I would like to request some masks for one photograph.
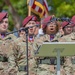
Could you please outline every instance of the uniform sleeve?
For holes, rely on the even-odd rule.
[[[14,44],[16,46],[13,42],[13,44],[10,48],[10,50],[12,46],[12,49],[8,55],[9,55],[8,58],[9,66],[8,71],[9,75],[16,75],[18,71],[18,67],[17,66],[15,53],[14,48],[16,51],[16,47],[15,49]]]
[[[25,43],[21,42],[18,44],[17,44],[15,53],[16,59],[16,64],[18,67],[18,74],[16,75],[18,75],[21,74],[19,75],[24,74],[25,75],[26,73],[27,68],[27,64],[26,51],[26,47]]]
[[[16,75],[18,71],[18,67],[16,65],[15,58],[13,54],[9,56],[9,67],[8,71],[9,75]]]
[[[17,64],[20,65],[26,65],[26,60],[27,62],[26,57],[26,45],[22,43],[16,46],[20,47],[19,48],[17,52],[18,53],[17,58],[17,62],[18,60]]]

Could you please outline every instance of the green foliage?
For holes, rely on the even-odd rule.
[[[49,14],[52,15],[52,14],[58,17],[64,17],[62,16],[69,17],[71,18],[74,14],[75,16],[75,0],[46,0],[48,1],[48,5],[51,6],[52,9],[49,11]],[[10,0],[11,3],[17,12],[19,16],[20,16],[22,20],[28,15],[28,10],[27,6],[28,8],[27,4],[27,0]],[[13,21],[12,16],[9,11],[8,7],[4,2],[4,0],[0,0],[0,11],[4,10],[8,11],[9,15],[10,15],[9,18],[9,29],[12,30],[13,30],[14,25]]]
[[[74,14],[75,16],[75,0],[49,0],[51,1],[47,0],[49,4],[50,7],[51,5],[52,9],[50,12],[50,14],[53,14],[58,17],[64,17],[62,16],[69,17],[71,18]]]
[[[15,9],[17,13],[21,18],[23,20],[28,14],[28,13],[27,9],[28,11],[27,6],[27,1],[25,0],[10,0],[10,1],[12,5]],[[7,5],[5,4],[3,0],[1,0],[0,3],[0,9],[1,7],[0,11],[7,11],[9,15],[9,30],[13,30],[14,26],[14,24],[13,20],[12,15],[11,15]]]
[[[12,4],[16,10],[20,17],[21,16],[23,18],[27,17],[25,16],[29,14],[26,13],[28,13],[27,8],[27,1],[25,0],[10,0]]]
[[[66,4],[66,2],[64,2],[60,5],[61,6],[57,8],[57,16],[65,16],[72,17],[75,13],[74,14],[75,9],[73,8],[75,8],[74,4],[75,6],[75,3],[72,4],[74,5]]]
[[[12,17],[11,19],[12,16],[9,12],[10,17],[9,15],[9,26],[8,28],[11,32],[14,28],[14,23]]]

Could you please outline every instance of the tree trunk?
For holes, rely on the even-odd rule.
[[[4,1],[8,7],[10,12],[12,15],[13,19],[16,29],[19,29],[21,24],[21,19],[17,12],[16,11],[16,10],[12,5],[10,1],[11,0],[4,0]]]

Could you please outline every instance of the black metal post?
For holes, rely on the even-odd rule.
[[[29,28],[25,29],[26,35],[26,50],[27,62],[27,75],[29,75],[29,70],[28,59],[28,29]]]

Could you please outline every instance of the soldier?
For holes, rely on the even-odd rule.
[[[61,39],[61,40],[65,40],[65,42],[75,42],[75,16],[73,16],[71,20],[71,21],[73,28],[73,32],[70,34]],[[71,65],[70,70],[73,74],[74,75],[75,75],[75,56],[71,56],[73,57],[69,57],[68,62],[69,60]],[[68,69],[68,66],[67,67]]]
[[[8,27],[8,14],[5,12],[0,12],[0,75],[16,75],[17,73],[17,68],[15,67],[16,63],[15,65],[15,59],[13,49],[13,40],[14,40],[17,38],[13,35],[12,34],[7,36],[6,34]]]
[[[45,36],[41,37],[40,36],[42,43],[44,39],[46,41],[47,38],[47,41],[52,41],[56,35],[59,30],[59,26],[57,22],[51,17],[53,16],[48,16],[48,17],[44,19],[42,24],[43,26],[43,31],[44,35]],[[40,41],[40,43],[41,43],[41,42]]]
[[[23,25],[23,29],[29,27],[29,29],[28,29],[28,66],[29,66],[29,69],[28,70],[29,70],[29,75],[36,75],[36,61],[35,60],[36,60],[34,55],[34,57],[33,42],[34,42],[34,38],[35,38],[35,31],[36,31],[36,21],[37,21],[37,19],[36,16],[29,16],[25,18],[23,21],[22,24]],[[18,72],[17,75],[27,75],[27,54],[26,53],[27,53],[27,51],[26,51],[26,35],[23,36],[18,38],[15,42],[18,45],[14,47],[14,51],[15,51],[15,58],[16,58],[16,62],[18,67]],[[17,47],[19,47],[17,48]],[[19,49],[18,49],[19,48]]]
[[[29,16],[27,17],[23,20],[22,24],[24,28],[29,27],[30,27],[28,30],[28,41],[32,43],[33,43],[36,36],[35,35],[37,24],[36,26],[37,18],[38,17],[31,15],[33,16]]]
[[[27,54],[26,47],[26,43],[25,38],[20,37],[14,42],[18,45],[14,47],[15,55],[15,59],[17,60],[15,60],[17,65],[15,66],[18,66],[18,71],[17,75],[27,75],[27,56],[26,52]],[[28,46],[28,64],[29,68],[28,66],[29,75],[36,75],[36,69],[35,71],[36,65],[34,55],[33,47],[29,41]]]
[[[68,34],[72,33],[72,23],[70,22],[65,21],[63,22],[62,23],[62,28],[64,32],[64,35],[68,35]]]
[[[51,42],[54,38],[59,30],[59,27],[57,22],[55,21],[57,20],[53,20],[55,19],[51,17],[53,16],[49,16],[43,20],[43,28],[44,36],[42,36],[37,39],[34,40],[36,40],[34,44],[34,49],[36,54],[36,50],[44,43],[42,42]],[[55,62],[56,58],[50,57],[44,57],[46,58],[42,57],[44,58],[39,57],[38,60],[38,75],[44,75],[42,74],[47,75],[55,75],[56,74],[55,71],[54,67],[55,68],[54,64],[55,64],[54,60]]]
[[[63,22],[62,24],[64,32],[64,36],[58,40],[61,42],[74,42],[75,40],[74,32],[72,32],[73,30],[74,21],[74,17],[73,17],[70,22]],[[74,66],[72,63],[71,59],[72,57],[68,56],[66,57],[65,58],[64,66],[65,74],[68,75],[73,75],[73,70],[74,70],[73,66]],[[75,57],[73,57],[73,58],[74,58]]]
[[[71,22],[65,21],[63,22],[62,23],[62,28],[64,32],[64,33],[63,37],[59,38],[59,41],[63,42],[64,41],[65,43],[66,39],[70,41],[69,38],[64,38],[68,35],[71,36],[68,34],[71,34],[73,30],[73,23]]]
[[[19,31],[18,36],[21,37],[25,36],[25,30],[21,27]]]

